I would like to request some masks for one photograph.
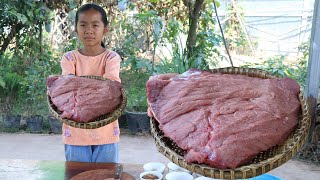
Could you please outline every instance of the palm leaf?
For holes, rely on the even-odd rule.
[[[5,84],[6,85],[2,77],[0,75],[0,87],[5,88]]]

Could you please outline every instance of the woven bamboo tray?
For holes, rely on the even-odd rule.
[[[52,102],[49,95],[47,96],[47,100],[50,113],[56,118],[60,120],[61,122],[71,126],[74,127],[84,129],[95,129],[106,125],[116,120],[120,117],[126,106],[127,100],[127,98],[124,89],[121,89],[122,95],[122,100],[120,104],[116,110],[111,113],[99,116],[96,120],[91,122],[85,123],[76,122],[72,120],[68,119],[61,118],[60,116],[61,112],[58,111],[57,108]],[[98,76],[79,76],[82,77],[96,79],[104,81],[105,80],[109,80]]]
[[[219,169],[208,166],[204,164],[188,163],[183,158],[184,151],[180,148],[170,139],[164,136],[160,129],[158,127],[158,121],[151,117],[151,133],[155,140],[156,146],[159,152],[176,164],[192,172],[208,177],[220,179],[243,179],[250,178],[261,175],[276,168],[291,159],[300,149],[306,140],[311,122],[308,105],[306,99],[300,91],[299,95],[299,99],[301,103],[301,113],[299,117],[298,124],[296,128],[284,143],[280,146],[276,146],[266,151],[260,153],[247,165],[242,166],[235,169]],[[279,77],[258,69],[248,68],[221,68],[212,70],[213,74],[217,72],[231,74],[239,74],[266,79],[267,78],[277,78]]]

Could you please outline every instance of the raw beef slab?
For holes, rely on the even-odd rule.
[[[187,152],[184,157],[189,162],[205,163],[205,164],[222,169],[227,168],[235,168],[250,162],[258,153],[267,150],[272,147],[283,143],[294,129],[298,122],[298,116],[300,109],[300,102],[298,98],[300,87],[295,81],[289,78],[275,79],[265,79],[257,78],[241,75],[214,73],[193,69],[191,69],[182,74],[163,74],[150,77],[146,85],[149,107],[149,115],[154,116],[159,123],[159,127],[161,131],[181,148]]]
[[[109,113],[113,112],[120,104],[122,99],[122,95],[121,90],[122,86],[120,82],[108,80],[104,81],[95,79],[67,75],[69,76],[51,76],[47,78],[47,92],[50,97],[52,102],[62,113],[60,118],[65,118],[73,120],[77,122],[89,122],[93,121],[100,116]]]

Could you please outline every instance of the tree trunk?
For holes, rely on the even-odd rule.
[[[6,39],[5,39],[3,44],[2,45],[0,52],[0,54],[3,54],[7,48],[13,38],[14,36],[15,38],[16,30],[16,26],[18,25],[13,25],[9,34]]]
[[[187,41],[187,48],[188,58],[192,57],[193,53],[193,47],[195,46],[196,38],[196,33],[198,25],[199,15],[200,17],[200,11],[203,4],[204,0],[196,0],[195,4],[193,9],[191,9],[191,2],[188,2],[189,16],[189,31]]]
[[[3,54],[9,45],[12,39],[16,36],[16,32],[19,32],[22,28],[23,27],[22,24],[18,23],[16,24],[14,24],[11,28],[11,30],[8,36],[4,41],[0,50],[0,55]]]

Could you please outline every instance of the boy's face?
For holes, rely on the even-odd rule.
[[[80,13],[78,19],[76,30],[77,33],[81,42],[82,42],[85,47],[96,46],[101,46],[101,42],[104,35],[108,32],[108,28],[104,26],[100,12],[93,9],[90,9],[90,10]]]

